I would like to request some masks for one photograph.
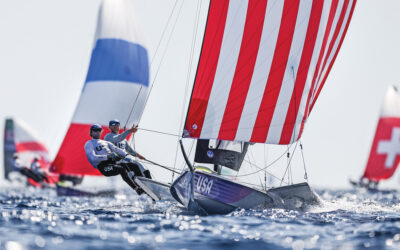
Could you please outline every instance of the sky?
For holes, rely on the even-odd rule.
[[[92,49],[100,0],[0,0],[0,130],[3,131],[5,117],[16,117],[23,120],[33,128],[48,147],[53,158],[56,154],[69,125],[84,83]],[[349,188],[348,178],[357,178],[361,175],[367,161],[384,95],[389,84],[400,87],[400,31],[400,0],[358,0],[345,40],[319,98],[307,122],[302,139],[305,161],[310,184],[315,187]],[[173,33],[171,24],[167,28],[157,54],[155,52],[168,19],[175,4],[175,0],[135,0],[136,12],[149,51],[150,59],[155,55],[151,69],[151,83],[155,79],[152,92],[140,124],[141,128],[179,134],[185,105],[184,93],[186,84],[192,84],[208,7],[208,1],[201,1],[199,26],[194,49],[194,64],[189,67],[192,38],[198,1],[178,1],[171,20],[178,18]],[[137,150],[151,160],[171,166],[175,163],[176,138],[139,130],[135,142]],[[264,162],[264,146],[260,145],[252,153],[257,162]],[[400,175],[396,174],[390,181],[381,184],[385,187],[400,187]],[[165,180],[167,172],[155,169],[155,176]],[[303,165],[297,164],[293,172],[302,177]],[[274,148],[267,151],[268,162],[274,160]],[[0,133],[0,148],[3,141],[3,133]],[[171,40],[167,39],[172,32]]]

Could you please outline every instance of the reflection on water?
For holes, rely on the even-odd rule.
[[[322,206],[311,207],[306,211],[292,211],[280,209],[256,210],[237,210],[228,215],[202,216],[190,214],[174,203],[166,201],[155,203],[143,196],[139,197],[128,190],[114,197],[90,198],[69,198],[57,197],[54,190],[42,190],[30,188],[19,188],[2,186],[0,193],[1,212],[0,217],[0,249],[133,249],[240,249],[244,248],[303,249],[315,248],[330,249],[350,249],[365,248],[400,249],[400,192],[381,192],[371,193],[353,190],[342,191],[316,190],[323,201]]]

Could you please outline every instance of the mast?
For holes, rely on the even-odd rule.
[[[3,145],[4,149],[4,154],[3,159],[4,157],[4,178],[7,179],[9,174],[12,170],[12,168],[13,154],[17,152],[16,151],[14,136],[14,124],[13,120],[10,118],[5,120],[4,141]]]

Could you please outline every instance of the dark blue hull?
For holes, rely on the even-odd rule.
[[[230,180],[218,175],[199,171],[191,172],[187,171],[176,180],[171,187],[171,193],[176,200],[190,210],[195,210],[209,214],[226,214],[238,208],[250,209],[251,208],[257,208],[280,207],[297,209],[303,207],[305,203],[314,203],[319,201],[316,195],[312,192],[307,183],[298,184],[270,189],[266,191],[258,190]]]

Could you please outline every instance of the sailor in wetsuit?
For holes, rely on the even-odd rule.
[[[24,167],[21,162],[17,153],[14,153],[13,156],[12,165],[12,169],[13,171],[17,171],[20,172],[20,170]]]
[[[90,135],[92,138],[91,140],[87,141],[84,147],[87,157],[92,166],[100,171],[103,175],[108,177],[111,176],[121,175],[124,181],[140,195],[144,191],[136,185],[132,178],[135,175],[141,175],[140,172],[128,163],[117,162],[126,157],[127,153],[123,150],[117,147],[113,144],[107,141],[101,140],[100,138],[102,127],[97,124],[93,124],[90,129]]]
[[[39,158],[37,157],[34,158],[31,165],[31,168],[26,167],[22,165],[19,159],[18,154],[15,153],[13,156],[13,170],[17,171],[29,178],[33,179],[34,181],[39,183],[44,181],[45,179],[48,183],[49,182],[45,174],[41,171],[39,161],[38,163]]]
[[[41,168],[39,161],[39,157],[35,156],[33,160],[30,167],[31,171],[43,181],[46,180],[47,183],[49,183],[49,181],[45,174]]]
[[[136,161],[133,157],[137,157],[142,160],[145,160],[145,157],[138,153],[131,147],[126,139],[129,135],[130,133],[134,133],[133,134],[137,131],[137,127],[134,125],[129,129],[120,134],[119,135],[120,127],[120,122],[116,119],[114,119],[109,121],[109,129],[112,131],[106,135],[105,134],[104,140],[108,141],[112,143],[119,148],[123,150],[128,154],[125,158],[125,160],[137,165],[140,170],[145,177],[151,179],[151,176],[150,171],[144,168],[143,165]]]

